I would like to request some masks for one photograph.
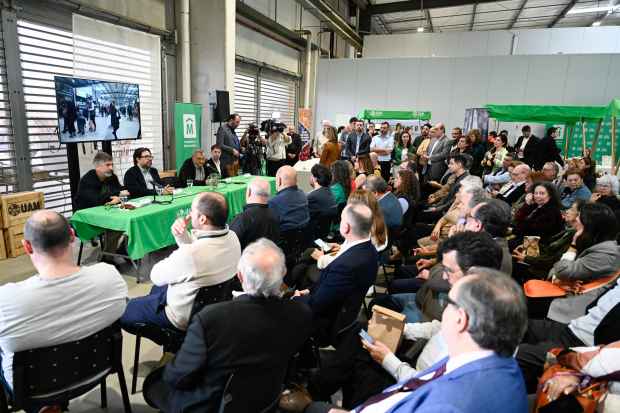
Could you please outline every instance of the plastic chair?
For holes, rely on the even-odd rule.
[[[220,404],[219,413],[244,413],[248,412],[275,413],[278,408],[280,400],[286,384],[290,378],[298,357],[298,353],[290,362],[268,370],[263,370],[255,372],[245,372],[235,373],[231,375],[224,390],[223,396]]]
[[[156,325],[145,323],[137,323],[133,326],[136,328],[136,342],[134,360],[131,395],[136,393],[137,379],[137,373],[139,364],[140,346],[141,337],[166,342],[171,352],[177,353],[184,341],[186,332],[180,333],[168,328]],[[232,298],[232,287],[237,277],[232,278],[220,284],[200,288],[196,295],[189,318],[188,329],[195,314],[201,311],[207,305],[221,302],[228,301]]]
[[[25,409],[41,408],[51,405],[61,405],[88,392],[97,386],[101,385],[101,408],[107,407],[106,377],[112,374],[118,374],[125,413],[132,413],[122,365],[122,335],[119,321],[83,339],[67,343],[17,352],[13,356],[13,393],[9,391],[5,384],[0,382],[6,398],[0,397],[0,412],[15,412]],[[99,375],[103,375],[92,382],[73,388],[69,388]]]

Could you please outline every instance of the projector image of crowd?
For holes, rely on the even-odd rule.
[[[52,211],[37,211],[24,225],[24,245],[40,275],[31,279],[0,287],[0,346],[2,350],[2,381],[9,392],[14,386],[13,355],[28,348],[49,346],[87,337],[118,320],[125,334],[135,334],[145,322],[185,337],[177,349],[165,340],[152,339],[168,354],[167,363],[142,391],[148,404],[164,412],[397,412],[620,412],[620,254],[618,242],[620,209],[618,177],[600,173],[587,147],[581,157],[565,160],[556,147],[557,128],[548,128],[544,137],[533,136],[530,126],[521,127],[521,136],[511,145],[506,131],[482,137],[478,130],[448,129],[444,123],[422,125],[420,136],[412,136],[412,129],[351,118],[349,126],[338,130],[328,120],[308,144],[311,158],[322,159],[310,169],[312,192],[299,190],[296,169],[283,163],[275,174],[276,194],[267,179],[255,176],[248,185],[244,210],[228,224],[228,199],[216,192],[199,193],[192,202],[191,214],[168,224],[179,248],[153,267],[151,294],[129,300],[126,284],[112,262],[80,267],[75,264],[71,245],[76,235],[66,219]],[[377,311],[404,318],[401,340],[388,344],[367,335],[381,319]],[[235,298],[208,305],[194,315],[192,309],[199,289],[232,282]],[[118,191],[126,190],[112,172],[113,158],[102,156],[94,161],[95,172],[107,164],[103,184],[114,181]],[[237,389],[251,407],[225,410],[241,402],[227,390],[242,373],[251,378]],[[68,401],[64,400],[37,411],[58,412],[67,410]],[[386,294],[377,293],[375,285],[386,285]],[[340,391],[343,399],[334,405],[332,397]],[[320,350],[331,347],[329,358]]]

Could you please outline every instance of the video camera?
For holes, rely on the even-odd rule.
[[[283,133],[286,126],[283,122],[278,122],[274,119],[269,119],[262,122],[260,130],[264,132],[268,135],[272,132],[273,128],[275,127],[277,132],[282,133]]]
[[[252,122],[253,123],[248,124],[248,131],[247,136],[249,140],[250,143],[252,143],[260,136],[259,129],[256,123]]]

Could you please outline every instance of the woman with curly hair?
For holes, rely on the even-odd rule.
[[[347,161],[336,161],[331,164],[332,176],[332,180],[331,187],[336,199],[337,204],[346,203],[349,196],[352,191],[349,167],[346,165],[351,163]]]
[[[410,133],[406,130],[401,134],[399,139],[394,148],[391,161],[392,163],[392,175],[395,176],[399,168],[403,161],[407,160],[407,153],[413,152],[413,148],[412,139]]]

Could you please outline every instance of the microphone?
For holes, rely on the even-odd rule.
[[[152,180],[149,180],[148,182],[153,185],[158,187],[162,187],[163,188],[164,186]]]
[[[218,174],[220,174],[220,171],[216,170],[218,169],[216,168],[210,164],[208,163],[206,163],[207,166],[213,170]]]

